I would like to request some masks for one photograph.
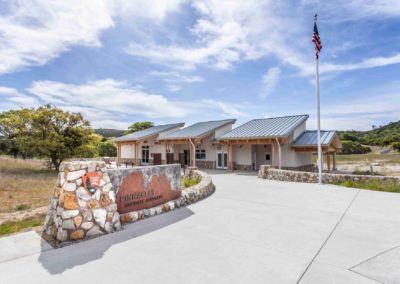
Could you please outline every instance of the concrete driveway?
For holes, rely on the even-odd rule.
[[[278,182],[258,179],[254,174],[215,172],[210,173],[217,187],[216,193],[207,199],[188,207],[126,226],[123,231],[60,249],[50,249],[37,238],[36,249],[21,250],[21,243],[14,237],[0,239],[0,251],[3,256],[0,260],[0,283],[245,283],[400,283],[400,194],[385,193],[344,188],[335,186]],[[8,243],[13,245],[6,249],[1,247]]]

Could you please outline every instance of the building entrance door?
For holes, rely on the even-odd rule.
[[[142,165],[149,165],[149,146],[145,145],[143,145],[142,148]]]
[[[227,169],[227,153],[222,151],[218,151],[217,154],[217,163],[216,167],[219,169]]]

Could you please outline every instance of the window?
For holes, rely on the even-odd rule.
[[[196,159],[201,160],[205,160],[206,158],[206,151],[203,149],[196,149]]]
[[[270,154],[266,154],[266,161],[270,161],[271,159],[271,155]]]

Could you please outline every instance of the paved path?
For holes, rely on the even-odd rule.
[[[216,193],[202,202],[127,226],[123,231],[56,250],[48,248],[36,238],[36,248],[32,247],[32,240],[27,251],[21,251],[21,237],[0,238],[0,283],[191,283],[400,283],[400,194],[374,192],[324,185],[290,183],[261,180],[250,174],[225,174],[213,171],[212,176],[217,188]],[[6,250],[3,245],[11,243],[10,247]]]

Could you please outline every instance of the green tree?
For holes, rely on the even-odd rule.
[[[12,147],[14,147],[19,154],[33,156],[41,158],[48,158],[57,171],[61,162],[69,158],[80,156],[84,153],[91,144],[95,143],[93,135],[93,131],[88,121],[84,120],[81,114],[67,112],[50,105],[37,108],[25,109],[4,112],[0,114],[0,135],[4,137]]]
[[[99,156],[104,157],[116,157],[117,155],[117,150],[116,148],[111,141],[105,140],[107,141],[103,141],[98,144],[98,150]]]
[[[127,132],[126,130],[125,134],[129,134],[134,132],[147,129],[154,126],[154,123],[149,121],[142,121],[144,122],[139,122],[133,123],[130,127],[129,125]]]

